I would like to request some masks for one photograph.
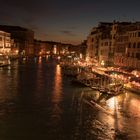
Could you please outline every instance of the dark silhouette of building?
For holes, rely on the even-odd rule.
[[[33,55],[34,53],[34,45],[33,47],[34,39],[34,32],[32,30],[18,26],[1,25],[0,25],[0,30],[1,30],[11,33],[11,38],[14,39],[15,47],[18,48],[19,52],[19,55]]]

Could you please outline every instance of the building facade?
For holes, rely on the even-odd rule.
[[[140,22],[134,22],[136,23],[128,22],[117,22],[115,21],[111,23],[100,23],[98,26],[98,27],[93,28],[93,29],[87,38],[87,57],[91,59],[92,61],[92,58],[98,58],[97,61],[98,65],[101,66],[114,66],[127,67],[131,67],[139,69],[140,67]],[[94,30],[94,35],[93,33]]]
[[[87,59],[94,63],[98,63],[100,66],[101,62],[102,64],[106,64],[104,63],[106,60],[108,64],[108,62],[107,57],[108,59],[108,54],[105,52],[109,50],[108,45],[110,45],[106,43],[110,42],[110,32],[112,23],[101,22],[98,26],[93,28],[87,38]],[[105,57],[105,61],[104,59]]]
[[[75,51],[74,46],[70,44],[66,44],[58,42],[48,41],[34,40],[35,55],[37,56],[40,55],[48,55],[46,54],[53,55],[66,55],[73,51]]]
[[[21,27],[17,26],[16,26],[0,25],[0,30],[2,30],[6,32],[9,32],[11,35],[11,39],[14,39],[14,47],[17,48],[18,48],[19,55],[33,55],[34,53],[34,45],[33,47],[34,41],[34,33],[33,31],[26,28]]]
[[[11,34],[3,31],[0,31],[0,53],[9,55],[11,51]]]

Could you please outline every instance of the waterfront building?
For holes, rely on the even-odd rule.
[[[36,55],[48,55],[46,54],[55,55],[67,55],[71,52],[75,50],[74,49],[70,49],[72,48],[70,47],[74,45],[61,43],[60,42],[48,41],[34,40],[34,44],[35,52]]]
[[[102,27],[101,29],[103,30],[100,30],[99,42],[98,53],[98,59],[99,57],[98,62],[99,66],[110,66],[112,63],[112,59],[111,52],[112,48],[111,50],[112,41],[111,32],[111,27],[112,23],[100,23],[101,28]]]
[[[35,47],[34,52],[36,56],[43,55],[51,54],[52,48],[53,48],[53,44],[47,41],[35,40],[34,41],[34,49]]]
[[[95,27],[90,31],[92,32],[88,35],[87,40],[87,59],[92,62],[94,63],[98,63],[98,65],[101,65],[101,62],[105,61],[109,61],[107,60],[103,60],[101,59],[106,58],[108,57],[106,53],[103,52],[107,50],[108,50],[107,44],[104,42],[106,42],[105,40],[110,38],[110,32],[112,23],[104,22],[100,22],[98,26],[99,27]],[[105,46],[107,47],[102,47]],[[106,44],[103,44],[104,43]]]
[[[21,55],[33,55],[34,53],[34,48],[33,44],[34,40],[34,33],[33,31],[26,28],[25,28],[18,26],[1,25],[0,25],[0,30],[4,30],[3,31],[11,33],[11,39],[14,39],[14,45],[17,49],[18,48],[20,56]]]
[[[88,34],[87,41],[87,59],[91,61],[93,61],[96,56],[97,49],[96,51],[97,46],[96,48],[97,44],[98,45],[97,41],[98,43],[97,37],[96,37],[98,32],[98,28],[94,27],[89,35]]]
[[[94,27],[89,35],[88,34],[87,41],[87,57],[94,63],[92,60],[96,58],[97,62],[99,66],[111,66],[128,67],[139,69],[140,67],[140,22],[134,22],[136,23],[128,22],[117,22],[115,21],[111,23],[106,23],[102,22],[97,26],[99,27]]]
[[[127,64],[129,67],[138,68],[140,69],[140,23],[135,23],[137,24],[132,24],[132,27],[131,25],[129,32],[128,30],[129,42],[126,52],[127,50]]]
[[[85,40],[79,45],[80,49],[80,58],[84,59],[85,61],[86,57],[87,45],[87,40]]]
[[[128,25],[124,25],[126,26],[122,28],[125,30],[119,34],[117,39],[116,39],[115,54],[115,58],[114,56],[115,60],[115,65],[126,67],[134,68],[139,69],[140,67],[140,23],[138,22],[134,22],[136,23],[132,23]]]
[[[120,34],[116,39],[116,44],[114,56],[114,62],[116,66],[122,66],[120,67],[127,66],[127,60],[128,62],[127,58],[128,60],[127,55],[128,40],[128,34],[126,33],[124,34]]]
[[[11,51],[11,34],[7,32],[1,31],[0,32],[0,53],[9,55]]]
[[[99,64],[102,66],[109,66],[111,62],[110,61],[109,54],[110,50],[110,46],[111,42],[109,38],[105,38],[107,39],[101,39],[99,46],[100,46],[99,49]]]

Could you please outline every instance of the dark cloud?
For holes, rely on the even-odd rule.
[[[70,26],[66,28],[69,29],[74,30],[79,28],[76,26]]]
[[[1,9],[6,12],[8,9],[8,13],[10,12],[16,16],[18,15],[19,18],[24,17],[30,17],[31,19],[33,18],[35,19],[43,16],[48,15],[51,13],[52,5],[49,0],[1,0],[1,5],[0,7],[2,7]]]
[[[67,30],[63,30],[59,32],[61,33],[68,36],[76,36],[76,34],[75,34],[71,31]]]
[[[140,1],[138,0],[68,0],[70,1],[64,0],[0,0],[0,24],[16,25],[30,28],[36,32],[36,35],[46,38],[52,39],[52,40],[56,39],[67,40],[74,40],[76,43],[76,39],[79,41],[86,38],[85,34],[94,26],[100,21],[113,21],[114,19],[118,20],[134,20],[132,19],[139,20],[140,18],[140,7],[139,9]],[[45,33],[49,34],[46,37]]]

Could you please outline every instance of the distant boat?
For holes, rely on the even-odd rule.
[[[2,67],[10,65],[10,59],[8,55],[5,55],[0,53],[0,67]]]

